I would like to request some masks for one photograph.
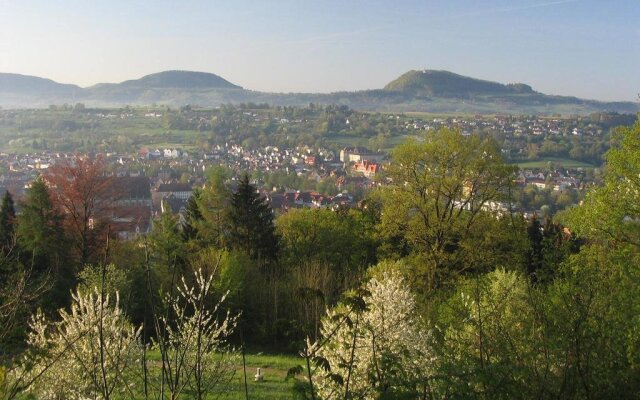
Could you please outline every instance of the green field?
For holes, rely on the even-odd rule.
[[[259,352],[246,355],[247,387],[250,400],[266,400],[293,399],[293,379],[286,380],[287,372],[291,368],[304,363],[303,359],[294,355],[274,354],[264,354]],[[212,399],[235,400],[245,399],[244,375],[240,357],[235,373],[231,381],[220,386],[217,392],[208,397]],[[149,355],[149,369],[159,371],[160,354],[152,351]],[[253,380],[258,367],[265,378],[260,383]],[[190,398],[186,393],[183,398]]]
[[[332,144],[336,144],[340,148],[348,146],[354,146],[371,147],[370,138],[362,137],[349,136],[337,135],[327,136],[327,141]],[[407,135],[400,135],[398,136],[393,136],[387,139],[383,149],[381,149],[385,151],[389,151],[406,140],[413,136]]]
[[[533,161],[526,161],[514,163],[521,168],[546,168],[550,162],[557,166],[561,166],[565,168],[595,168],[595,166],[591,164],[575,160],[568,159],[564,158],[548,157]]]
[[[303,358],[287,355],[268,355],[259,353],[246,356],[248,390],[250,399],[270,400],[281,399],[289,399],[293,398],[292,388],[293,384],[292,380],[287,381],[286,376],[289,369],[295,366],[303,364]],[[243,367],[239,366],[230,387],[222,390],[222,395],[218,398],[225,399],[245,399]],[[265,380],[261,382],[255,382],[254,377],[257,368],[260,368]]]

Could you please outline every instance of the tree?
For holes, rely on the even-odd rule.
[[[192,196],[188,199],[187,203],[185,219],[184,223],[182,225],[182,236],[185,241],[196,239],[198,235],[198,225],[203,219],[198,203],[201,196],[201,191],[195,190]]]
[[[335,212],[327,209],[323,210],[294,209],[278,217],[276,221],[276,226],[281,245],[282,260],[289,266],[294,268],[299,265],[310,262],[327,263],[338,276],[350,276],[360,268],[364,268],[373,261],[373,240],[371,236],[372,227],[360,216],[358,211],[346,212]]]
[[[400,237],[410,252],[418,258],[423,270],[418,273],[417,280],[424,283],[428,288],[441,283],[448,274],[468,271],[476,267],[476,263],[469,261],[466,257],[476,255],[478,248],[473,241],[484,241],[486,227],[502,215],[509,213],[508,206],[509,196],[512,176],[516,168],[505,163],[495,143],[490,139],[483,139],[477,136],[464,137],[459,131],[444,129],[427,135],[423,142],[410,140],[397,147],[392,154],[392,162],[388,169],[388,176],[392,181],[392,185],[382,191],[383,208],[380,227],[383,238]]]
[[[605,253],[592,248],[570,257],[559,269],[556,278],[548,284],[533,284],[524,274],[500,269],[459,282],[456,292],[441,306],[435,330],[438,380],[434,386],[443,394],[454,393],[461,398],[538,398],[543,399],[628,398],[634,396],[640,384],[637,350],[640,339],[638,328],[638,268],[610,261]]]
[[[230,223],[229,218],[231,194],[225,183],[230,176],[229,171],[221,167],[217,167],[210,171],[208,175],[208,179],[202,190],[194,200],[194,209],[197,205],[197,215],[194,211],[193,218],[187,217],[188,222],[197,229],[197,236],[199,240],[220,248],[225,247],[230,229]]]
[[[36,179],[27,191],[24,200],[20,202],[21,213],[18,218],[17,231],[17,240],[21,248],[22,264],[31,265],[36,273],[43,277],[51,278],[51,294],[46,298],[47,308],[55,309],[67,304],[68,292],[74,285],[74,272],[67,261],[67,241],[63,226],[63,218],[54,207],[49,191],[42,179]]]
[[[15,230],[16,216],[13,198],[10,192],[6,191],[2,199],[2,202],[0,208],[0,244],[4,251],[12,247],[15,241],[15,235],[14,237]]]
[[[217,385],[228,380],[233,376],[237,354],[226,342],[236,326],[239,317],[228,312],[220,318],[219,310],[226,297],[227,292],[211,306],[211,297],[217,266],[211,271],[196,270],[194,274],[193,285],[188,284],[184,277],[178,286],[176,297],[171,293],[164,298],[169,311],[166,315],[158,318],[156,323],[158,340],[155,345],[162,357],[162,381],[166,383],[171,400],[181,398],[186,388],[190,388],[196,399],[204,399]],[[160,398],[165,398],[162,392]]]
[[[637,251],[640,247],[640,119],[631,127],[618,129],[613,138],[613,147],[605,154],[606,166],[603,186],[589,192],[580,206],[572,209],[565,217],[567,225],[578,234],[595,240],[604,241],[617,246],[632,245]]]
[[[111,208],[118,195],[110,178],[105,173],[104,159],[100,157],[93,159],[76,157],[70,160],[61,162],[49,168],[44,176],[44,180],[51,190],[53,203],[64,217],[64,223],[65,229],[68,234],[76,261],[81,265],[100,259],[100,250],[104,250],[103,246],[107,234]]]
[[[167,274],[172,275],[170,286],[174,284],[175,280],[186,271],[187,263],[187,251],[180,229],[180,224],[176,217],[166,210],[155,221],[153,230],[150,236],[150,243],[152,251],[152,256],[151,260],[159,270],[164,271],[162,275],[166,278]]]
[[[48,399],[67,398],[99,398],[108,399],[115,394],[132,394],[132,368],[136,366],[139,353],[139,330],[130,324],[121,310],[118,294],[110,296],[95,290],[84,293],[80,292],[74,295],[71,311],[59,309],[59,320],[54,322],[48,321],[41,312],[34,316],[31,323],[32,332],[28,339],[30,350],[25,359],[26,373],[17,373],[14,383],[14,388],[19,389],[28,382],[35,383],[25,388],[40,398]]]
[[[229,237],[230,247],[243,250],[254,259],[268,262],[277,259],[278,242],[273,221],[273,213],[266,199],[262,198],[254,186],[250,184],[248,173],[240,179],[238,188],[231,198],[230,220],[232,225]]]
[[[364,288],[362,297],[343,302],[328,312],[323,320],[322,337],[316,342],[308,345],[304,353],[316,360],[318,373],[311,381],[322,399],[428,398],[428,380],[433,373],[434,360],[430,342],[431,333],[424,325],[417,313],[416,303],[404,280],[398,272],[389,271],[370,279]]]
[[[12,274],[16,273],[15,244],[14,230],[15,218],[15,211],[11,194],[7,191],[4,196],[0,208],[0,283],[8,282]],[[4,289],[4,285],[0,285],[0,289]]]

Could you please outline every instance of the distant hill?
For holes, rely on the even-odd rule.
[[[115,84],[100,84],[87,88],[88,101],[112,103],[130,103],[135,104],[156,102],[173,104],[184,102],[180,105],[191,103],[190,98],[193,94],[205,91],[233,91],[242,90],[242,87],[233,84],[219,76],[211,73],[173,70],[150,74],[134,80],[129,80]]]
[[[506,85],[499,83],[462,76],[448,71],[428,70],[417,71],[411,70],[389,83],[383,89],[387,91],[400,92],[419,96],[438,97],[466,97],[470,95],[478,95],[531,94],[535,93],[530,86],[523,84],[510,84]]]
[[[61,84],[49,79],[26,75],[10,73],[0,73],[0,93],[18,93],[39,95],[44,94],[67,95],[81,92],[83,89],[78,86],[70,84]]]
[[[173,70],[175,71],[167,71],[151,74],[135,80],[128,80],[118,84],[113,84],[108,86],[116,86],[130,88],[157,89],[210,89],[214,88],[219,89],[242,89],[242,87],[233,84],[219,76],[211,73]],[[98,89],[107,86],[103,84],[98,87]]]
[[[639,111],[638,104],[630,102],[602,102],[565,96],[550,96],[535,91],[527,84],[505,84],[472,78],[445,71],[425,70],[419,71],[411,70],[389,83],[382,89],[328,93],[272,93],[247,90],[212,73],[185,71],[165,71],[118,83],[99,84],[86,88],[62,84],[46,79],[15,74],[0,74],[0,107],[8,108],[43,107],[53,104],[84,102],[87,106],[117,107],[127,105],[165,104],[171,106],[194,105],[206,107],[213,107],[228,103],[252,102],[286,106],[304,106],[310,103],[346,105],[355,109],[389,112],[476,113],[535,114],[586,114],[603,111],[614,111],[622,113],[635,113]]]

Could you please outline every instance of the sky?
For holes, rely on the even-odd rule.
[[[640,87],[640,0],[334,0],[231,0],[227,1],[165,0],[142,1],[132,0],[0,0],[0,71],[33,75],[82,86],[135,79],[150,73],[176,69],[211,72],[248,89],[275,92],[325,92],[382,88],[385,84],[411,69],[437,69],[504,83],[526,82],[539,92],[603,100],[638,101]]]

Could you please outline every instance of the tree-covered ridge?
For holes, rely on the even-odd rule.
[[[466,98],[472,95],[530,94],[535,93],[530,86],[523,84],[510,84],[506,85],[494,82],[476,79],[456,74],[448,71],[426,70],[419,71],[411,70],[386,85],[383,90],[391,91],[402,92],[416,96],[439,97],[461,97]]]
[[[11,93],[18,93],[36,95],[45,95],[64,96],[77,95],[81,94],[82,90],[79,86],[68,84],[62,84],[48,79],[19,74],[7,73],[0,73],[0,94],[5,95]]]
[[[125,81],[119,84],[126,87],[155,88],[216,88],[241,89],[241,87],[231,83],[217,75],[203,72],[183,71],[176,70],[174,71],[165,71],[144,76],[138,79]]]

